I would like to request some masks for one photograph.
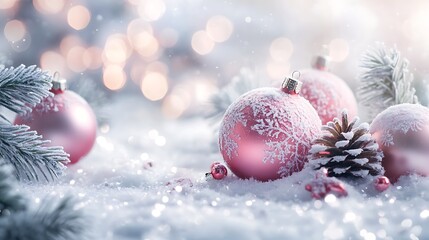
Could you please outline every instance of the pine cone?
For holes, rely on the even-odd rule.
[[[381,164],[383,154],[375,140],[369,132],[369,123],[361,123],[358,127],[353,128],[359,118],[355,118],[349,125],[347,112],[343,111],[342,116],[342,122],[337,117],[332,122],[328,122],[327,125],[322,126],[323,134],[320,138],[314,141],[308,157],[310,165],[316,170],[325,167],[328,171],[328,176],[343,177],[359,177],[363,178],[369,175],[375,176],[384,174],[384,170]]]

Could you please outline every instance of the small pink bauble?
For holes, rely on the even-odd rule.
[[[61,80],[54,80],[52,92],[55,94],[44,99],[40,103],[34,107],[30,113],[22,116],[18,115],[13,124],[21,124],[28,125],[31,130],[35,130],[38,134],[42,135],[44,140],[51,140],[48,146],[62,146],[65,152],[70,154],[70,164],[75,163],[90,151],[94,144],[96,136],[97,123],[96,118],[91,108],[85,100],[74,92],[65,89],[65,82]]]
[[[347,109],[348,115],[353,119],[357,114],[357,102],[352,91],[344,81],[335,75],[327,71],[325,67],[317,64],[314,69],[302,70],[300,80],[304,83],[300,94],[309,101],[316,110],[323,124],[333,120],[336,117],[341,116],[342,109]]]
[[[377,191],[382,192],[388,189],[390,185],[390,180],[385,176],[378,176],[374,181],[374,186]]]
[[[220,163],[216,162],[211,165],[211,174],[214,179],[219,180],[220,180],[226,177],[228,172],[226,167]]]
[[[429,109],[419,104],[399,104],[388,108],[377,115],[371,124],[370,131],[380,147],[384,154],[382,161],[382,165],[385,171],[384,175],[394,184],[400,176],[407,175],[412,173],[424,176],[429,176]]]
[[[225,161],[232,172],[239,177],[245,179],[252,178],[262,181],[273,180],[288,176],[301,170],[307,160],[306,156],[311,146],[311,141],[320,133],[321,123],[316,111],[307,100],[297,94],[300,87],[299,81],[289,77],[282,88],[259,88],[244,94],[231,105],[226,112],[220,126],[219,143],[221,152]]]

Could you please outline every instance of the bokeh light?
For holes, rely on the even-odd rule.
[[[4,30],[4,34],[7,40],[13,42],[21,40],[25,35],[26,33],[26,27],[24,23],[18,20],[11,20],[5,24]]]
[[[131,55],[131,49],[128,43],[127,37],[125,35],[119,34],[115,34],[110,36],[109,36],[106,41],[104,49],[104,55],[106,59],[109,63],[121,64],[125,64],[126,59]]]
[[[65,0],[53,0],[55,1],[49,0],[33,0],[33,4],[36,10],[42,13],[47,14],[56,14],[62,11],[64,7],[65,3]]]
[[[290,71],[290,64],[285,62],[282,62],[270,61],[267,63],[266,70],[269,77],[275,80],[283,80],[287,75]]]
[[[213,49],[215,45],[215,44],[205,31],[199,31],[195,33],[194,33],[192,37],[192,42],[191,40],[192,47],[194,51],[201,55],[205,55],[211,52]]]
[[[101,67],[102,63],[102,57],[101,59],[102,54],[102,50],[99,48],[94,46],[86,49],[83,55],[83,62],[85,66],[89,69],[97,69]]]
[[[72,47],[68,52],[66,56],[67,61],[67,65],[70,70],[77,73],[85,71],[87,67],[86,66],[83,60],[86,49],[84,47],[80,46],[74,46],[76,47]]]
[[[216,42],[223,42],[229,39],[233,31],[233,25],[231,21],[227,18],[223,16],[214,16],[209,19],[206,25],[206,31],[208,36]]]
[[[178,41],[179,35],[177,31],[171,28],[166,28],[161,31],[159,38],[159,42],[163,47],[167,48],[175,46]]]
[[[71,27],[76,30],[81,30],[87,27],[91,19],[91,14],[88,9],[84,6],[80,5],[77,5],[72,7],[68,10],[67,17],[67,21],[70,26]]]
[[[0,0],[0,9],[9,9],[13,7],[14,7],[17,2],[17,0]]]
[[[164,15],[166,8],[165,4],[163,0],[144,0],[140,2],[137,10],[140,17],[147,21],[155,21],[162,17]]]
[[[144,96],[150,100],[153,101],[161,100],[166,94],[168,90],[168,83],[167,79],[163,74],[156,72],[151,72],[147,74],[146,74],[143,79],[141,83],[141,90]]]
[[[273,41],[272,42],[269,49],[270,55],[274,60],[279,61],[287,61],[291,56],[293,52],[293,45],[291,41],[287,38],[281,37],[282,38],[278,38]]]
[[[40,64],[41,68],[52,73],[58,72],[64,74],[66,71],[66,63],[64,57],[60,54],[54,51],[45,51],[41,56],[40,60]]]
[[[332,61],[336,62],[340,62],[345,60],[348,57],[349,53],[349,46],[348,42],[345,39],[337,38],[331,41],[329,45],[329,55]]]
[[[177,94],[171,94],[165,98],[162,105],[162,111],[165,117],[167,117],[171,119],[175,119],[181,116],[189,106],[189,101],[185,101],[187,100]]]
[[[103,74],[103,82],[106,87],[111,90],[118,90],[124,87],[124,86],[126,82],[126,75],[121,66],[116,65],[112,64],[113,65],[108,65],[104,67]]]

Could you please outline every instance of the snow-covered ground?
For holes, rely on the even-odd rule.
[[[24,191],[37,203],[48,195],[62,196],[69,193],[79,200],[79,206],[87,212],[88,226],[92,233],[91,239],[116,239],[120,240],[143,239],[347,239],[429,239],[429,179],[414,176],[401,178],[399,182],[382,194],[374,195],[369,189],[366,194],[357,187],[346,185],[349,195],[345,198],[328,197],[323,201],[311,199],[310,193],[305,190],[303,182],[311,180],[311,173],[306,170],[290,177],[270,182],[259,182],[252,180],[241,180],[231,174],[223,180],[204,179],[205,174],[213,161],[222,161],[221,156],[214,147],[217,137],[207,120],[200,118],[172,121],[164,120],[155,108],[148,107],[137,97],[122,97],[111,108],[112,115],[109,127],[101,127],[95,147],[87,157],[67,170],[67,175],[57,183],[46,185],[24,185]]]

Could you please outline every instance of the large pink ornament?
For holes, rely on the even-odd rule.
[[[52,91],[54,96],[43,99],[42,102],[33,108],[32,112],[22,116],[17,116],[14,123],[17,124],[24,124],[29,126],[31,130],[35,130],[47,140],[51,140],[50,146],[64,146],[64,151],[70,154],[70,164],[75,163],[90,151],[95,142],[97,125],[96,118],[91,108],[85,100],[75,93],[65,89],[65,80],[54,80]]]
[[[316,111],[309,102],[297,94],[301,85],[296,79],[288,78],[282,88],[259,88],[244,94],[229,107],[220,126],[219,142],[222,155],[231,171],[239,177],[245,179],[252,178],[262,181],[273,180],[288,176],[301,170],[307,160],[306,156],[311,146],[311,142],[320,131],[321,123]]]
[[[326,64],[327,59],[321,56],[319,56],[312,69],[305,70],[301,71],[301,75],[300,80],[304,83],[300,94],[309,101],[316,110],[323,124],[333,120],[336,117],[341,116],[342,109],[347,109],[348,115],[353,119],[357,114],[357,103],[353,93],[347,84],[341,79],[335,75],[327,71]]]
[[[388,108],[377,115],[370,127],[370,131],[373,136],[384,153],[382,164],[385,170],[385,176],[389,178],[392,183],[396,182],[400,176],[406,175],[412,173],[418,174],[424,176],[429,176],[429,109],[419,104],[399,104]]]

